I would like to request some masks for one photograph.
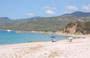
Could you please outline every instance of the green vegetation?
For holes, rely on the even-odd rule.
[[[79,33],[86,34],[90,34],[90,21],[78,21],[76,22],[71,22],[68,24],[67,24],[66,28],[71,28],[75,26],[74,24],[77,24],[77,27],[75,33]],[[70,31],[70,30],[69,29],[69,31]]]
[[[86,21],[88,22],[85,22],[85,29],[87,34],[90,33],[90,21]]]
[[[71,21],[77,21],[77,17],[76,19],[74,16],[60,16],[56,17],[52,17],[46,18],[42,18],[38,17],[40,18],[26,19],[22,20],[21,18],[21,20],[17,20],[9,21],[10,22],[6,24],[5,21],[2,25],[6,27],[4,28],[0,28],[2,29],[6,29],[19,30],[23,30],[36,31],[58,31],[64,29],[64,28],[67,24],[68,23]],[[1,25],[1,27],[2,27],[2,26]]]
[[[0,29],[7,29],[18,30],[22,30],[37,31],[54,31],[55,32],[56,31],[63,30],[67,24],[68,27],[72,27],[74,25],[73,22],[75,22],[79,20],[81,21],[85,20],[85,21],[89,21],[90,19],[90,13],[76,12],[74,12],[74,13],[62,15],[63,16],[49,17],[36,17],[23,19],[19,19],[15,20],[14,18],[14,20],[7,17],[1,17],[0,20]],[[88,25],[90,24],[88,22],[86,23],[85,24],[86,27],[88,28],[84,28],[83,26],[85,26],[83,25],[84,23],[76,22],[78,23],[78,27],[77,32],[80,32],[78,31],[82,32],[84,30],[80,28],[83,28],[87,30],[88,29],[89,31]]]

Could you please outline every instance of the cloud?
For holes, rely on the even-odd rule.
[[[56,13],[52,10],[46,10],[46,14],[51,15],[55,15]]]
[[[30,13],[28,13],[27,16],[34,16],[36,14]]]
[[[67,6],[66,8],[70,10],[77,11],[79,9],[77,7],[73,6]]]
[[[86,6],[87,5],[83,5],[82,8],[83,10],[90,11],[90,5]]]
[[[58,10],[54,7],[45,6],[43,9],[44,9],[46,14],[51,15],[55,15],[56,14],[55,10]]]

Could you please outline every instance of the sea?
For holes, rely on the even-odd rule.
[[[30,42],[42,42],[51,41],[51,37],[54,36],[56,40],[63,40],[69,38],[65,36],[58,36],[53,33],[54,34],[42,33],[35,33],[31,32],[25,33],[16,33],[16,31],[12,31],[8,33],[6,30],[0,30],[0,45],[4,45],[13,44],[25,43]]]

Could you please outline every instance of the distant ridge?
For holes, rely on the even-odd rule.
[[[78,17],[86,17],[90,16],[90,12],[85,12],[78,11],[68,14],[63,14],[66,15],[70,15]]]
[[[11,18],[5,17],[0,17],[0,24],[6,25],[11,24],[13,20],[9,19]]]

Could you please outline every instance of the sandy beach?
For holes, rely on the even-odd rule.
[[[68,40],[62,40],[55,42],[40,42],[26,43],[20,44],[6,45],[1,45],[0,48],[0,58],[90,58],[90,37],[85,37],[87,38],[74,39],[73,42],[69,42]]]

